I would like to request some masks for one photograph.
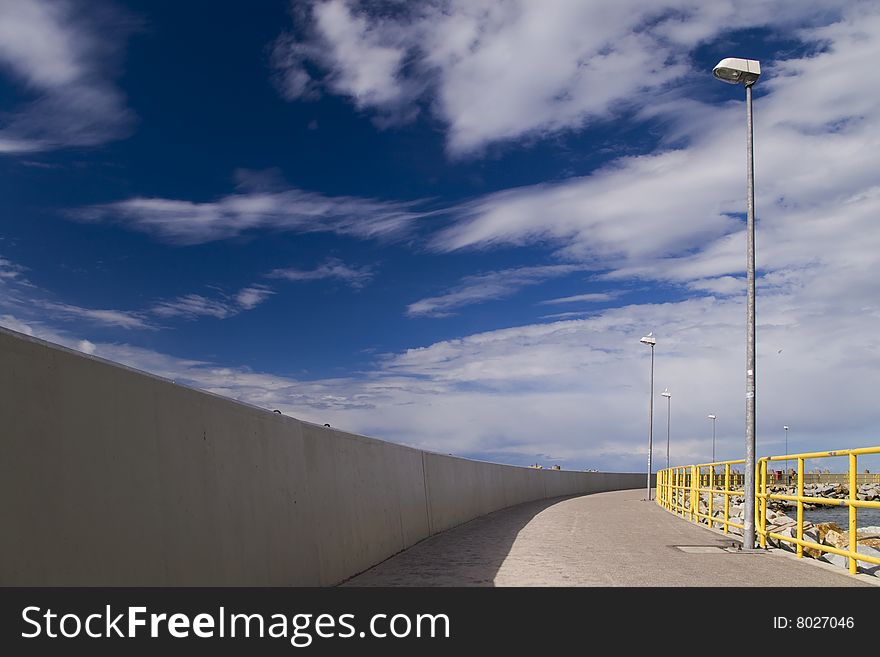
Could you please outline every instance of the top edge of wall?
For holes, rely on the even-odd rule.
[[[387,444],[424,453],[430,455],[438,456],[476,463],[483,463],[526,470],[533,469],[529,466],[522,466],[466,457],[415,447],[349,431],[336,427],[330,427],[291,416],[277,413],[272,410],[186,384],[98,356],[82,352],[72,348],[14,330],[0,325],[0,333],[14,339],[39,345],[45,348],[68,354],[80,358],[93,361],[102,365],[123,370],[167,384],[183,388],[190,391],[266,414],[276,419],[298,422],[325,430],[333,431],[355,437]],[[539,470],[549,472],[564,472],[585,473],[588,471],[544,468]],[[613,473],[617,474],[645,474],[643,473]]]

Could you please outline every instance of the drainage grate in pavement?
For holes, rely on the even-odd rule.
[[[676,545],[675,548],[686,553],[696,554],[717,553],[723,553],[726,551],[722,548],[717,546],[701,546],[695,545],[691,546],[685,545]]]

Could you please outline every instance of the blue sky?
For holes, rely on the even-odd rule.
[[[0,325],[306,420],[442,452],[511,463],[622,470],[642,470],[646,457],[649,351],[637,340],[651,330],[656,336],[655,463],[665,464],[666,386],[672,393],[672,461],[706,461],[711,453],[711,413],[717,414],[718,457],[742,457],[744,429],[745,108],[743,88],[714,81],[711,67],[727,55],[761,59],[764,74],[755,88],[758,284],[758,453],[781,453],[787,423],[792,451],[876,445],[880,410],[871,392],[880,386],[878,179],[880,93],[872,63],[880,54],[880,9],[871,2],[824,2],[819,9],[800,2],[580,1],[311,2],[215,3],[1,0],[0,13]]]

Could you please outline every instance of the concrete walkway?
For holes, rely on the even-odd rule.
[[[724,551],[738,540],[736,536],[728,538],[667,513],[653,502],[644,502],[645,490],[632,490],[526,503],[487,515],[430,538],[346,582],[343,586],[770,586],[774,587],[811,586],[828,587],[867,586],[867,576],[850,577],[845,571],[808,559],[798,560],[780,550],[751,554]],[[691,552],[684,552],[676,546],[691,547]]]

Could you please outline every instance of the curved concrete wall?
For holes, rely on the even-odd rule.
[[[492,511],[534,499],[643,486],[644,475],[537,470],[475,461],[422,451],[307,423],[193,389],[0,328],[0,585],[167,585],[171,586],[220,585],[334,585],[435,533]]]

